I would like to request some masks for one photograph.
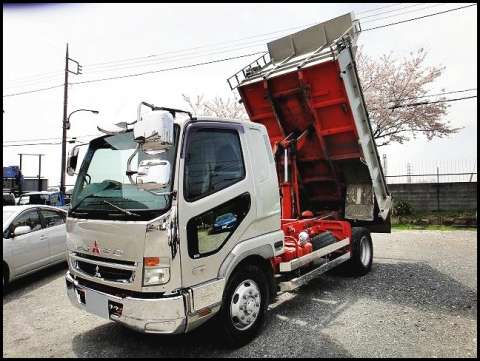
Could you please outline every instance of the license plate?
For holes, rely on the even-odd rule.
[[[107,297],[97,292],[91,290],[85,289],[85,297],[86,311],[106,319],[109,319],[108,301]]]

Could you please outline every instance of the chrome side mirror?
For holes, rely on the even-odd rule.
[[[134,127],[134,140],[137,142],[142,144],[144,152],[148,154],[151,152],[155,152],[170,148],[174,142],[173,135],[174,119],[171,113],[167,111],[155,110],[140,116]]]
[[[78,147],[80,146],[76,146],[69,152],[67,160],[67,174],[72,177],[75,173],[76,168],[78,159],[79,148]]]
[[[14,231],[14,235],[15,237],[18,236],[30,233],[32,231],[30,226],[17,226]]]

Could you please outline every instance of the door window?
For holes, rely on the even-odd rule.
[[[42,215],[44,219],[46,228],[61,225],[65,223],[65,216],[59,212],[58,212],[51,210],[41,210]]]
[[[185,159],[184,191],[186,200],[191,202],[197,200],[234,184],[245,178],[245,170],[239,136],[236,130],[230,129],[215,129],[203,128],[197,129],[193,128],[189,133]]]
[[[13,237],[13,233],[16,227],[23,226],[30,226],[32,232],[40,230],[42,227],[39,216],[37,210],[31,210],[25,212],[21,214],[14,220],[10,226],[10,233]]]
[[[189,252],[190,258],[198,258],[202,256],[207,256],[216,252],[222,247],[237,228],[249,211],[251,202],[249,193],[245,193],[237,197],[210,210],[191,219],[187,225],[187,235]]]

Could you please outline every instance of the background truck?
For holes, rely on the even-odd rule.
[[[347,14],[267,44],[269,54],[252,63],[228,80],[232,89],[237,89],[251,121],[193,117],[189,112],[140,103],[135,123],[118,123],[115,131],[102,131],[107,134],[91,141],[78,173],[67,219],[67,248],[69,269],[66,275],[67,293],[73,305],[103,318],[119,322],[143,332],[156,333],[185,333],[213,318],[222,330],[222,334],[230,345],[242,345],[252,339],[261,327],[268,304],[281,292],[294,290],[320,274],[340,265],[356,275],[363,275],[371,269],[373,250],[370,232],[389,232],[391,200],[382,171],[354,61],[355,43],[360,24]],[[68,156],[68,174],[74,175],[78,156],[78,146]]]
[[[48,179],[44,178],[32,177],[25,177],[22,173],[20,167],[16,166],[8,166],[3,168],[3,193],[13,193],[17,197],[21,195],[22,193],[32,191],[46,191],[48,186]]]

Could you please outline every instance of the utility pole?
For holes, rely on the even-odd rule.
[[[66,45],[65,68],[64,96],[63,120],[62,123],[62,158],[60,184],[60,192],[65,196],[65,178],[66,156],[66,146],[67,130],[67,126],[68,118],[67,120],[68,102],[68,74],[69,72],[76,75],[81,74],[81,65],[76,61],[70,58],[69,57],[69,53],[68,42]],[[76,63],[77,67],[76,71],[69,70],[69,61]]]
[[[63,122],[62,123],[62,148],[61,167],[60,188],[60,192],[65,196],[65,176],[66,154],[66,142],[67,130],[66,126],[67,120],[68,96],[68,62],[69,58],[68,43],[66,45],[65,68],[64,96]]]

